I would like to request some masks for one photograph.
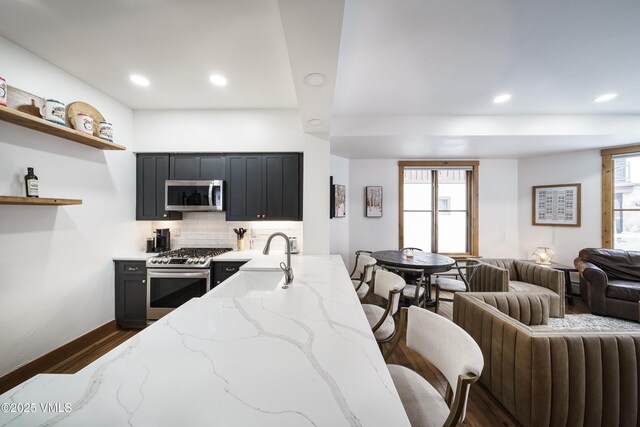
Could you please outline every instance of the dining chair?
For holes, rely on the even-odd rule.
[[[367,256],[369,256],[373,253],[372,251],[364,250],[358,250],[355,252],[356,256],[356,257],[353,269],[351,273],[350,272],[350,277],[352,277],[353,278],[357,268],[358,268],[358,261],[361,254],[363,254]]]
[[[470,288],[469,283],[480,265],[480,261],[476,259],[461,259],[455,261],[449,272],[437,274],[435,280],[435,312],[438,313],[439,302],[440,300],[447,301],[452,301],[452,298],[440,298],[440,291],[457,292],[468,292]]]
[[[370,287],[369,285],[373,277],[374,268],[377,261],[373,258],[365,254],[369,254],[372,252],[366,251],[356,251],[356,261],[351,276],[352,283],[360,300],[364,300],[370,293]]]
[[[361,304],[377,341],[380,345],[393,339],[396,331],[396,327],[393,315],[398,311],[400,296],[406,284],[403,278],[396,274],[385,270],[377,270],[374,275],[372,286],[372,293],[386,300],[386,307],[383,308],[377,305],[369,304]]]
[[[427,295],[431,295],[427,288],[427,282],[425,279],[424,270],[420,269],[399,267],[393,267],[392,273],[393,272],[404,278],[406,284],[407,277],[411,277],[411,283],[407,283],[402,292],[402,299],[412,301],[411,304],[418,305],[416,306],[424,307],[427,299]]]
[[[398,394],[412,426],[454,426],[464,421],[470,386],[478,380],[484,365],[483,355],[478,345],[468,333],[450,320],[420,307],[412,306],[401,309],[399,330],[390,348],[385,354],[385,360],[392,353],[406,328],[406,347],[415,351],[437,368],[443,375],[448,383],[444,398],[429,382],[416,372],[403,366],[392,364],[387,365]]]

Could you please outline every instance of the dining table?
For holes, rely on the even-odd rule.
[[[371,253],[371,257],[377,260],[377,265],[393,269],[393,267],[416,269],[423,270],[425,278],[427,290],[427,302],[431,302],[431,274],[442,273],[450,270],[455,263],[454,259],[448,256],[415,250],[382,250]]]

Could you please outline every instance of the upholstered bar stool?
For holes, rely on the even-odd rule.
[[[352,283],[361,302],[369,292],[370,288],[370,283],[373,277],[373,273],[377,260],[367,255],[372,252],[366,251],[356,251],[356,261],[351,276]]]
[[[396,327],[393,315],[398,311],[400,296],[406,284],[403,278],[396,274],[383,270],[376,270],[372,285],[372,293],[386,300],[386,308],[371,304],[363,304],[362,306],[376,339],[379,344],[387,342],[393,339],[396,331]]]
[[[426,380],[419,374],[403,366],[391,364],[387,365],[392,378],[412,426],[454,426],[464,421],[470,386],[479,379],[484,363],[482,352],[471,336],[456,324],[423,308],[413,306],[402,309],[400,316],[400,326],[390,350],[384,355],[386,359],[399,341],[406,326],[406,346],[417,352],[439,370],[447,381],[447,390],[444,397]]]

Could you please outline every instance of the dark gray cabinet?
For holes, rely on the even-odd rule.
[[[221,155],[195,154],[170,154],[170,179],[175,180],[221,180],[225,179],[225,158]]]
[[[115,261],[115,314],[117,325],[121,328],[145,328],[147,319],[146,310],[147,288],[146,267],[144,261]]]
[[[246,263],[246,261],[222,261],[218,262],[213,262],[213,269],[212,288],[218,285],[229,278],[234,274],[239,271],[240,267]]]
[[[136,199],[136,220],[178,220],[182,219],[182,212],[165,211],[165,180],[169,179],[169,154],[137,154]]]
[[[297,153],[275,153],[273,154],[248,154],[228,155],[226,164],[227,196],[226,219],[232,221],[245,220],[290,220],[297,221],[302,220],[302,155]]]

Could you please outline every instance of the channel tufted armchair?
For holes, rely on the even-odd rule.
[[[564,274],[559,271],[527,261],[512,259],[480,259],[480,265],[470,282],[470,292],[516,292],[541,293],[549,295],[550,317],[565,317],[565,289]]]
[[[556,329],[548,325],[548,295],[521,293],[458,293],[454,296],[453,321],[469,333],[480,347],[484,358],[484,367],[480,380],[483,385],[524,427],[589,426],[640,426],[640,366],[640,331],[599,332]]]

